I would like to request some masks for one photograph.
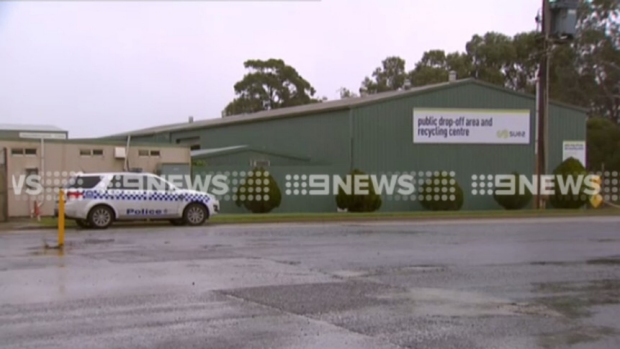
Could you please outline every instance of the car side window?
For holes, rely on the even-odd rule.
[[[117,175],[113,176],[113,177],[108,185],[108,189],[111,190],[122,190],[123,188],[123,180],[122,176]]]
[[[145,176],[133,175],[115,175],[112,179],[110,183],[109,188],[113,190],[146,190],[147,180],[146,182]]]
[[[158,177],[152,176],[148,176],[148,182],[147,180],[148,186],[148,190],[155,191],[170,191],[172,188],[169,183],[165,182],[165,181]]]

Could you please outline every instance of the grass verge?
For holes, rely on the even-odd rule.
[[[620,216],[620,210],[612,209],[593,209],[589,210],[548,210],[540,211],[534,210],[504,211],[500,210],[492,211],[448,211],[434,212],[430,211],[410,212],[366,213],[294,213],[272,214],[223,214],[215,216],[210,220],[210,224],[268,223],[323,222],[356,221],[405,220],[417,221],[421,220],[454,219],[488,219],[513,218],[560,217],[607,216]],[[169,222],[141,222],[114,223],[118,226],[169,225]],[[57,219],[52,217],[43,217],[39,223],[41,227],[57,227]],[[66,227],[76,227],[75,222],[71,220],[66,220]]]

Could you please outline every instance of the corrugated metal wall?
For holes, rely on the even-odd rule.
[[[584,114],[577,110],[565,107],[551,106],[549,112],[549,125],[548,166],[548,171],[551,173],[562,161],[563,141],[585,141],[587,134],[587,120]],[[587,164],[582,165],[587,166]]]
[[[334,195],[315,195],[303,194],[304,187],[303,184],[308,182],[303,180],[303,175],[322,174],[346,173],[348,169],[346,165],[342,166],[271,166],[266,169],[273,177],[278,184],[282,195],[282,201],[280,207],[271,212],[274,213],[322,212],[337,212],[335,197]],[[249,213],[245,208],[236,206],[233,196],[237,194],[233,190],[240,185],[240,181],[248,171],[252,170],[251,166],[237,165],[231,165],[227,166],[217,166],[195,167],[193,173],[194,176],[199,176],[202,178],[212,178],[216,175],[224,175],[228,180],[227,185],[230,193],[222,195],[217,195],[220,200],[222,213]],[[286,189],[292,190],[288,195]],[[297,175],[298,180],[296,181],[294,175]],[[298,194],[293,193],[298,189]],[[294,186],[296,182],[298,186]]]
[[[252,161],[261,160],[268,160],[271,166],[281,166],[302,165],[306,162],[296,159],[268,154],[255,151],[245,151],[215,156],[208,156],[204,157],[198,156],[192,158],[198,160],[203,160],[207,166],[229,166],[250,165]]]
[[[457,180],[466,194],[463,210],[492,209],[500,209],[491,196],[471,195],[472,174],[504,174],[516,171],[526,175],[534,174],[535,164],[534,144],[535,122],[535,104],[533,99],[474,84],[459,84],[451,88],[363,107],[354,111],[354,166],[366,172],[380,173],[422,171],[454,171]],[[425,108],[509,109],[531,109],[530,131],[532,136],[530,145],[455,145],[413,144],[413,111],[414,107]],[[575,110],[553,106],[550,112],[550,165],[551,169],[561,162],[562,150],[562,140],[585,140],[585,117]],[[386,196],[383,209],[393,211],[423,210],[417,200],[396,200]]]
[[[344,174],[349,170],[350,150],[349,125],[350,127],[349,111],[299,117],[200,130],[172,133],[172,139],[200,136],[202,149],[245,145],[269,151],[280,152],[310,159],[307,163],[298,160],[275,156],[270,156],[263,153],[252,151],[222,156],[205,158],[206,166],[194,168],[193,175],[226,174],[230,177],[230,186],[234,188],[232,174],[251,171],[249,161],[255,157],[260,158],[268,157],[272,163],[267,169],[278,182],[283,197],[281,207],[273,211],[281,213],[292,212],[336,212],[335,196],[332,196],[286,195],[286,175],[335,174]],[[247,213],[246,209],[235,206],[232,195],[221,196],[222,212],[229,213]]]
[[[245,145],[310,158],[313,163],[320,162],[325,164],[349,162],[350,152],[350,146],[348,134],[349,124],[349,117],[348,112],[332,112],[318,115],[273,120],[244,124],[238,124],[200,130],[177,132],[171,135],[172,143],[180,138],[201,137],[201,149],[226,147],[230,146]]]

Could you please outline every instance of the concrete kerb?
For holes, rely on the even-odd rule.
[[[9,226],[0,226],[0,233],[10,231],[24,231],[47,230],[55,230],[59,229],[55,226],[40,225],[32,224],[33,225]],[[134,224],[132,225],[113,225],[108,229],[129,229],[134,228],[157,227],[174,227],[171,225],[167,224]],[[75,230],[80,231],[84,230],[89,231],[97,231],[92,229],[86,229],[75,226],[66,226],[64,230]]]
[[[395,222],[400,223],[405,222],[444,223],[448,221],[452,222],[477,220],[481,221],[529,219],[560,219],[604,217],[613,217],[620,218],[620,213],[614,214],[600,212],[594,213],[588,214],[563,215],[545,214],[544,213],[538,214],[534,213],[521,215],[493,215],[449,216],[439,217],[435,216],[409,217],[388,216],[368,217],[331,217],[326,219],[315,217],[303,217],[287,219],[278,218],[259,220],[246,220],[218,222],[208,222],[202,227],[216,226],[247,225],[282,224],[316,224],[339,223],[384,223]],[[41,225],[34,223],[30,224],[26,223],[22,225],[13,225],[9,223],[5,225],[0,224],[0,233],[10,231],[56,230],[57,226]],[[150,228],[183,228],[174,226],[166,222],[153,222],[149,223],[138,223],[120,224],[112,225],[109,229],[125,229]],[[96,230],[91,229],[87,229],[75,226],[67,226],[65,230],[87,231],[91,232]]]

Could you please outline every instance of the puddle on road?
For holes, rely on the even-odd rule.
[[[388,294],[379,297],[383,299],[396,300],[408,300],[412,302],[416,309],[417,313],[427,316],[464,317],[495,316],[535,315],[536,316],[561,316],[561,314],[543,305],[538,304],[520,303],[516,303],[508,299],[494,297],[480,293],[452,290],[428,288],[415,288],[405,292]]]
[[[228,248],[232,248],[233,246],[234,245],[224,244],[212,244],[210,245],[204,245],[200,247],[203,249],[210,250],[215,249]]]
[[[604,258],[588,260],[586,264],[597,265],[620,265],[620,257],[610,257],[608,258]]]
[[[99,244],[112,243],[116,240],[114,239],[100,239],[88,238],[84,240],[85,245],[86,244]]]
[[[551,349],[569,347],[589,342],[595,342],[600,340],[607,336],[610,336],[616,334],[616,330],[606,327],[579,326],[581,327],[574,327],[562,332],[548,334],[540,336],[539,344],[541,348],[547,349]]]
[[[580,264],[580,262],[568,261],[537,261],[535,262],[531,262],[528,264],[535,266],[571,266],[576,264]]]
[[[334,276],[342,278],[355,278],[362,277],[370,275],[368,271],[360,270],[361,271],[351,270],[340,270],[342,271],[337,271],[332,273]]]
[[[388,274],[392,275],[402,273],[431,273],[444,272],[448,270],[447,266],[437,265],[415,265],[413,266],[408,266],[392,268],[375,269],[359,270],[341,270],[333,272],[332,271],[332,275],[342,278],[351,278],[368,277],[377,276],[381,275]]]
[[[398,271],[413,272],[442,272],[447,271],[448,268],[443,266],[425,265],[420,265],[418,266],[414,266],[406,267],[398,269]]]
[[[590,239],[590,241],[598,242],[599,243],[603,243],[616,242],[620,241],[620,240],[616,239],[606,238],[608,239]]]
[[[537,302],[546,306],[570,318],[586,317],[591,315],[590,307],[620,304],[620,280],[610,279],[606,280],[597,280],[584,283],[573,283],[567,282],[534,284],[534,292],[544,295],[537,298]]]
[[[63,249],[43,248],[41,248],[30,253],[31,256],[57,256],[61,257],[65,255],[65,250]]]
[[[53,243],[49,243],[44,240],[40,246],[32,247],[26,249],[29,251],[28,255],[33,256],[59,256],[63,257],[69,248],[68,244],[66,244],[62,248],[58,246],[58,244]]]
[[[442,289],[422,288],[416,288],[403,292],[383,295],[379,299],[396,300],[410,302],[412,310],[420,316],[461,317],[508,316],[528,316],[554,318],[569,326],[564,330],[544,334],[539,337],[540,348],[550,348],[571,347],[578,344],[603,340],[608,336],[618,334],[617,330],[604,326],[584,325],[573,316],[583,316],[586,308],[598,305],[608,305],[620,302],[620,280],[604,280],[579,286],[574,284],[548,284],[540,285],[539,292],[549,293],[548,297],[527,302],[516,303],[511,300],[492,296],[481,293]]]
[[[584,263],[583,261],[535,261],[528,264],[535,266],[571,266],[580,265]],[[594,259],[586,260],[584,264],[591,265],[620,265],[620,256],[613,256],[615,257],[610,257]]]

